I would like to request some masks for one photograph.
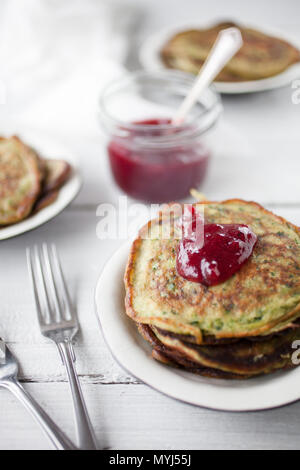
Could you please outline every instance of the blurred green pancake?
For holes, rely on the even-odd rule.
[[[36,200],[41,190],[41,184],[43,173],[39,158],[35,152],[29,147],[24,144],[15,136],[10,138],[0,138],[0,225],[6,225],[13,224],[22,220],[29,215]]]
[[[226,82],[257,80],[274,76],[284,71],[290,66],[300,60],[300,51],[284,40],[270,36],[256,30],[231,23],[222,23],[207,29],[199,29],[183,31],[177,34],[168,41],[161,51],[161,57],[165,65],[169,68],[178,69],[190,73],[197,74],[206,59],[219,32],[223,29],[228,27],[235,26],[239,28],[243,36],[244,44],[240,50],[221,72],[215,81]]]
[[[71,170],[71,166],[66,162],[62,160],[45,160],[38,155],[33,149],[24,143],[17,137],[14,136],[9,138],[0,137],[0,228],[14,224],[23,220],[33,213],[37,212],[52,204],[57,199],[60,189],[70,176]]]

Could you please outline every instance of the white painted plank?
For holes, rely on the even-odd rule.
[[[180,403],[170,399],[143,385],[84,385],[83,390],[101,448],[118,449],[254,449],[300,449],[300,403],[276,410],[265,412],[237,414],[210,411]],[[5,391],[0,391],[0,449],[48,449],[48,444],[36,425],[18,403]],[[70,437],[74,438],[71,406],[67,384],[25,384],[26,387]]]

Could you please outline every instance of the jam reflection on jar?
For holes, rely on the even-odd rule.
[[[133,198],[154,203],[162,203],[187,197],[191,188],[200,186],[206,174],[209,158],[209,154],[199,138],[191,133],[188,137],[188,131],[193,129],[187,126],[170,128],[171,121],[167,119],[152,119],[143,121],[134,122],[132,128],[124,137],[116,136],[109,142],[108,150],[112,172],[117,183],[123,191]]]

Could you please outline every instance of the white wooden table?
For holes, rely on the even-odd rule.
[[[71,403],[64,368],[60,363],[56,348],[39,335],[25,263],[25,247],[43,241],[55,241],[59,248],[72,295],[76,299],[81,327],[81,333],[76,344],[77,364],[89,410],[102,448],[113,449],[287,449],[300,448],[300,402],[281,409],[265,412],[242,414],[231,414],[206,410],[179,403],[161,395],[133,379],[114,362],[99,331],[94,311],[94,291],[97,279],[105,263],[122,241],[99,241],[96,236],[96,209],[99,203],[116,201],[119,194],[112,182],[107,167],[103,137],[99,132],[99,137],[92,142],[76,137],[70,142],[65,141],[80,157],[85,180],[84,188],[72,206],[54,220],[31,233],[1,243],[0,248],[0,333],[20,361],[22,378],[27,389],[69,435],[74,438]],[[300,168],[299,145],[300,106],[291,103],[291,87],[280,90],[251,96],[229,97],[224,98],[225,116],[220,126],[215,156],[209,176],[203,190],[209,198],[219,199],[237,197],[256,200],[300,226]],[[48,444],[35,423],[8,392],[0,390],[0,449],[48,449]],[[273,1],[272,21],[275,25],[297,29],[299,18],[299,3],[289,1],[298,12],[293,15],[291,5]],[[166,23],[169,0],[159,9],[160,2],[151,0],[143,5],[148,11],[148,21],[143,34]],[[214,15],[230,17],[225,11],[220,12],[221,2],[211,1],[205,7],[204,17],[213,19]],[[181,2],[177,2],[178,8],[173,20],[193,18],[192,14],[188,15]],[[254,10],[253,3],[250,11],[243,5],[245,18],[254,21],[260,14]],[[191,7],[200,15],[199,2],[190,2]],[[280,14],[285,7],[289,13],[289,22]],[[228,2],[231,9],[238,2]],[[269,10],[261,7],[266,17]]]

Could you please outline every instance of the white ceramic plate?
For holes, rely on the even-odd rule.
[[[73,169],[71,176],[59,192],[59,195],[56,201],[36,214],[16,224],[0,229],[0,240],[8,239],[17,236],[34,229],[52,219],[65,209],[73,200],[78,194],[82,184],[82,179],[79,172],[77,164],[77,160],[73,154],[48,136],[46,136],[39,132],[35,132],[31,130],[16,133],[24,142],[36,149],[41,156],[50,159],[61,159],[65,160],[71,164]],[[12,132],[5,132],[0,135],[12,135]]]
[[[269,90],[289,85],[294,80],[300,78],[300,62],[291,66],[285,71],[273,77],[265,79],[242,82],[215,82],[215,86],[218,92],[226,94],[233,94],[250,93]],[[140,50],[139,57],[142,66],[147,70],[152,71],[166,67],[160,57],[160,52],[165,43],[173,36],[181,31],[198,28],[204,28],[208,25],[198,24],[185,24],[162,30],[152,35],[145,41]],[[300,42],[281,31],[254,26],[253,28],[261,31],[267,34],[281,38],[286,40],[299,49],[300,49]]]
[[[160,364],[151,358],[151,347],[139,334],[133,321],[126,316],[124,306],[124,293],[123,278],[130,245],[126,244],[110,259],[103,271],[96,288],[96,306],[98,319],[108,346],[117,362],[135,377],[157,390],[171,397],[191,404],[213,409],[231,411],[250,411],[275,408],[295,401],[300,399],[300,367],[287,372],[280,372],[264,377],[242,381],[234,381],[211,379],[202,377]]]

